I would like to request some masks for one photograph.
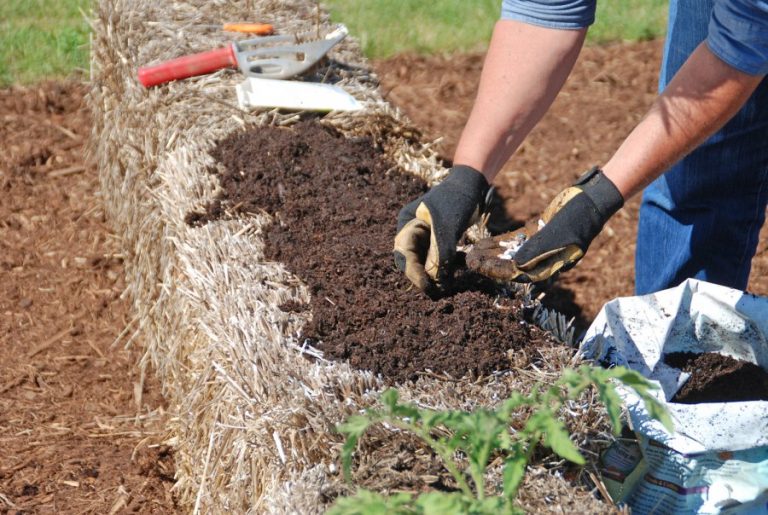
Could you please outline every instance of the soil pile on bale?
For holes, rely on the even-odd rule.
[[[757,401],[768,400],[768,372],[756,364],[716,353],[703,353],[678,352],[665,355],[665,363],[691,374],[689,378],[673,397],[672,402],[687,404],[725,402]]]
[[[304,329],[302,335],[331,359],[346,360],[357,369],[370,370],[394,382],[414,379],[425,370],[454,377],[485,375],[509,368],[508,351],[523,346],[553,344],[540,330],[523,322],[520,303],[502,294],[494,283],[467,271],[459,272],[451,290],[434,300],[413,289],[407,279],[393,266],[392,247],[397,213],[404,203],[426,191],[426,184],[420,179],[399,172],[367,138],[349,139],[311,119],[289,128],[260,127],[232,135],[221,141],[211,154],[224,168],[219,178],[223,190],[220,199],[209,206],[206,213],[192,213],[186,218],[193,225],[221,216],[227,208],[240,213],[266,211],[277,217],[266,233],[266,257],[284,264],[308,285],[311,296],[310,307],[292,303],[283,307],[287,310],[312,310],[312,320]]]

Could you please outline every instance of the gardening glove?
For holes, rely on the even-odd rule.
[[[468,267],[492,278],[522,282],[540,282],[571,268],[583,257],[592,241],[599,233],[609,218],[623,206],[624,201],[620,192],[599,168],[595,167],[580,178],[570,187],[558,194],[542,214],[543,227],[538,232],[528,231],[516,231],[479,241],[466,257]]]
[[[396,265],[417,288],[427,290],[433,282],[439,286],[450,280],[457,244],[463,234],[478,218],[483,208],[485,198],[489,190],[489,184],[480,172],[468,166],[454,166],[444,180],[419,198],[403,207],[398,216],[397,223],[397,233],[394,243],[394,257]]]

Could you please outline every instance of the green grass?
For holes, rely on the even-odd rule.
[[[361,41],[366,55],[375,58],[387,57],[402,52],[430,53],[484,50],[500,10],[500,0],[322,0],[331,11],[334,20],[344,22]],[[0,0],[0,86],[16,83],[29,83],[46,78],[60,78],[88,68],[88,27],[80,12],[88,10],[92,0]],[[667,0],[600,0],[598,4],[597,23],[590,29],[589,42],[596,43],[619,40],[633,41],[661,36],[665,30]]]
[[[87,10],[91,0],[0,0],[0,85],[5,86],[14,83],[30,83],[46,78],[59,78],[67,76],[78,70],[87,69],[88,63],[88,37],[89,29],[80,10]]]
[[[597,5],[596,22],[589,31],[589,41],[593,43],[602,43],[614,41],[632,41],[647,40],[662,37],[666,32],[668,0],[598,0]]]
[[[333,21],[345,22],[353,35],[359,38],[367,56],[376,58],[387,57],[404,51],[424,53],[480,50],[485,47],[499,12],[500,0],[323,0],[330,10]]]
[[[346,24],[352,33],[360,39],[366,56],[377,58],[385,58],[404,51],[427,53],[482,50],[486,47],[494,24],[500,13],[500,0],[323,0],[331,11],[332,19]],[[668,0],[598,0],[597,20],[589,32],[589,43],[601,43],[620,40],[634,41],[661,37],[665,32]]]

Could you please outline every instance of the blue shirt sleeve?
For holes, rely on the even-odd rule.
[[[596,0],[502,0],[501,20],[514,20],[550,28],[565,29],[579,29],[589,26],[594,22],[595,16]]]
[[[768,75],[768,0],[716,0],[708,28],[707,44],[712,52],[728,64],[745,73],[752,75]]]

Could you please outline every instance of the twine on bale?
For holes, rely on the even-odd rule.
[[[264,261],[262,233],[271,220],[267,214],[217,221],[195,229],[185,224],[185,215],[213,200],[217,188],[209,152],[217,141],[248,126],[291,125],[299,116],[274,110],[243,112],[237,108],[234,86],[243,78],[237,71],[224,71],[147,90],[136,81],[137,67],[185,54],[223,46],[233,35],[196,29],[196,25],[243,19],[268,20],[283,34],[331,29],[329,17],[310,0],[187,1],[101,0],[92,22],[94,79],[88,101],[94,120],[90,153],[98,163],[104,203],[125,250],[127,282],[145,348],[142,366],[151,366],[160,378],[172,417],[168,440],[175,448],[177,493],[180,505],[195,512],[321,513],[335,494],[349,492],[334,464],[342,442],[333,428],[347,416],[373,403],[383,386],[379,379],[341,363],[323,360],[317,351],[303,348],[296,337],[308,314],[285,313],[277,307],[290,300],[307,300],[309,295],[300,278],[290,275],[280,263]],[[367,107],[358,113],[331,113],[322,120],[347,135],[371,137],[402,170],[434,182],[446,173],[429,145],[423,144],[407,120],[381,97],[376,80],[353,38],[347,38],[316,71],[316,76],[339,83]],[[526,350],[511,357],[512,372],[475,381],[445,380],[425,374],[417,383],[401,388],[401,397],[430,407],[468,409],[497,402],[514,389],[526,390],[534,380],[548,381],[570,362],[571,352],[564,348]],[[569,488],[564,480],[545,472],[540,463],[520,498],[522,505],[542,510],[577,497],[595,512],[605,508],[586,493]],[[601,412],[589,397],[571,409],[580,416],[578,434],[583,445],[588,426],[606,428]],[[533,355],[540,362],[536,371],[529,367]],[[380,438],[386,446],[386,429],[378,428]],[[319,358],[311,361],[301,355],[309,351]]]

